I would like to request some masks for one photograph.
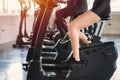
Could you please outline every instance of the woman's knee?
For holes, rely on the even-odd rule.
[[[77,24],[71,23],[70,23],[68,27],[68,32],[76,31],[80,30],[77,28],[79,27],[75,25]]]

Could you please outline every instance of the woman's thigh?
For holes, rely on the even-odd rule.
[[[100,19],[100,17],[90,10],[91,11],[88,11],[80,15],[76,18],[69,24],[70,28],[74,28],[79,30],[89,26],[93,24],[94,23],[98,22]]]

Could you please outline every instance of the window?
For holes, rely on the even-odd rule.
[[[111,0],[111,8],[112,12],[120,12],[120,0]]]
[[[0,10],[4,9],[3,8],[3,0],[0,0]]]
[[[0,0],[0,14],[5,12],[6,13],[13,13],[11,14],[15,13],[19,13],[20,11],[20,5],[19,0]],[[112,12],[120,12],[120,0],[111,0],[111,8]],[[88,0],[89,8],[93,7],[92,6],[92,4],[94,0]],[[33,5],[30,6],[33,8]],[[33,0],[29,0],[31,1]],[[33,9],[32,8],[32,10],[33,10]]]
[[[0,15],[2,13],[15,14],[13,13],[17,14],[15,13],[19,14],[20,12],[21,7],[20,4],[19,0],[0,0]],[[33,3],[31,8],[33,9],[33,5],[34,7]],[[32,1],[33,0],[29,0],[31,1]],[[24,0],[26,1],[28,0]],[[31,2],[31,3],[32,3],[33,2]],[[30,10],[31,10],[31,9],[30,8]]]
[[[111,0],[111,11],[114,12],[120,12],[120,0]],[[88,5],[89,3],[88,7],[91,8],[92,6],[92,4],[94,0],[88,0]]]
[[[11,13],[15,11],[19,11],[20,7],[19,2],[19,0],[0,0],[0,13]]]

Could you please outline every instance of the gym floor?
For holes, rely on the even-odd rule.
[[[22,48],[12,48],[12,46],[14,42],[9,42],[11,43],[1,44],[0,47],[0,80],[26,80],[26,76],[27,72],[22,69],[22,64],[24,60],[25,62],[26,54],[27,56],[28,47]],[[120,71],[120,36],[103,36],[102,39],[102,41],[114,41],[117,47],[118,52],[117,67],[117,68],[111,79],[112,80],[120,80],[120,75],[119,77]]]

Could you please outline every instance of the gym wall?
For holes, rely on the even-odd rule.
[[[0,13],[0,44],[2,44],[8,42],[15,41],[18,34],[20,20],[20,16],[18,15],[11,15],[5,14],[7,15],[1,15]],[[103,30],[102,36],[103,35],[119,35],[120,37],[120,13],[112,13],[111,16],[112,17],[111,20],[107,21]],[[34,15],[29,15],[27,18],[27,29],[29,35],[32,29],[33,17],[33,16]]]

